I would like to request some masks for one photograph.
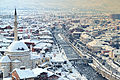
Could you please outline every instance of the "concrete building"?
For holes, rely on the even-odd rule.
[[[35,75],[32,70],[28,69],[23,69],[25,68],[21,69],[23,68],[19,69],[14,69],[12,72],[12,80],[34,80],[35,76]]]
[[[95,40],[90,42],[87,44],[87,46],[90,50],[94,52],[98,52],[102,50],[103,45],[104,46],[99,40]]]
[[[92,37],[88,34],[84,33],[82,33],[80,39],[84,44],[85,44],[92,41]]]
[[[112,51],[113,56],[114,54],[113,58],[118,62],[120,62],[120,50],[118,49],[116,49]]]

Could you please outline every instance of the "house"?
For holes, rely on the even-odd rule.
[[[11,29],[13,28],[9,25],[4,28],[5,29]]]
[[[56,75],[54,74],[50,76],[49,75],[48,80],[57,80],[59,77]]]
[[[84,43],[86,44],[87,43],[92,41],[92,38],[89,34],[85,33],[81,33],[81,35],[80,40]]]
[[[42,36],[51,36],[53,34],[48,30],[40,30],[39,35]]]
[[[112,54],[109,53],[114,50],[114,48],[108,45],[106,45],[102,47],[101,54],[111,57],[112,57]]]
[[[118,49],[116,49],[111,52],[114,56],[112,57],[119,62],[120,62],[120,50]]]
[[[80,38],[81,32],[74,31],[72,34],[72,36],[74,36],[76,38]]]
[[[52,44],[50,43],[45,43],[44,42],[36,44],[33,48],[33,50],[38,52],[38,53],[42,51],[43,50],[46,52],[50,50],[51,50]]]
[[[34,80],[35,78],[35,76],[32,70],[23,68],[19,69],[14,69],[12,72],[12,80]]]
[[[88,43],[87,46],[90,50],[94,52],[98,52],[101,51],[103,46],[104,46],[100,40],[96,39],[95,40]]]
[[[57,54],[56,56],[55,54],[53,58],[52,56],[51,62],[53,66],[58,68],[62,67],[63,64],[67,64],[67,59],[62,55],[64,54]]]
[[[45,69],[39,68],[34,68],[36,69],[32,69],[32,70],[37,78],[35,79],[38,80],[55,80],[59,78],[59,77],[52,72]]]

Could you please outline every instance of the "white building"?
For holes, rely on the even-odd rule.
[[[89,35],[85,33],[82,33],[80,39],[82,42],[86,44],[87,43],[92,41],[92,37]]]

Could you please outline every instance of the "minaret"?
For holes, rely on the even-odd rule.
[[[15,11],[14,18],[15,16],[14,28],[14,40],[17,41],[18,41],[18,37],[17,28],[17,23],[18,25],[17,20],[17,14],[16,9],[15,7]]]

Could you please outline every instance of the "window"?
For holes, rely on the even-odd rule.
[[[23,48],[20,49],[19,46],[17,50],[23,50],[25,49]]]
[[[115,58],[117,58],[117,55],[115,55]]]
[[[20,48],[16,49],[19,50],[20,50]]]
[[[41,77],[46,77],[46,75],[41,75]]]
[[[24,48],[20,49],[23,50],[24,50]]]

